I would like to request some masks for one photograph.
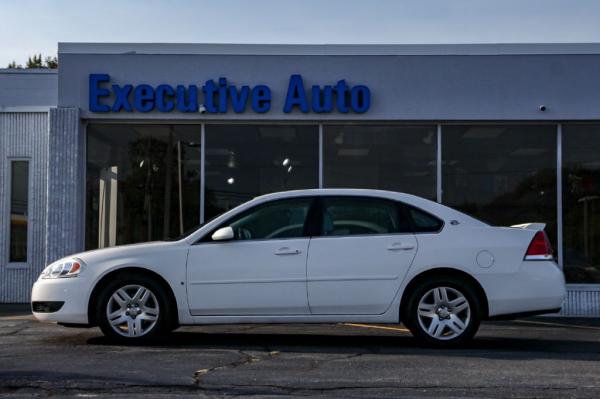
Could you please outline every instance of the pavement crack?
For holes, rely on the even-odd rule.
[[[366,354],[362,353],[354,353],[356,354],[352,354],[340,357],[336,357],[331,359],[319,360],[312,360],[311,365],[309,370],[312,371],[321,368],[322,366],[334,361],[347,360],[360,357]]]
[[[202,383],[201,379],[208,374],[212,372],[237,368],[248,364],[255,363],[260,361],[267,360],[280,355],[280,351],[269,351],[266,355],[258,356],[249,354],[241,350],[237,352],[243,357],[240,359],[226,364],[213,367],[209,368],[200,369],[194,372],[193,377],[197,386]]]
[[[0,333],[0,336],[6,337],[11,336],[13,336],[20,333],[25,330],[29,328],[28,324],[23,326],[7,332],[4,332]]]
[[[337,385],[316,387],[272,384],[234,384],[236,383],[225,386],[208,384],[200,387],[204,392],[210,392],[224,394],[228,396],[261,396],[271,394],[278,394],[311,396],[317,394],[325,394],[338,391],[341,392],[350,392],[352,391],[363,392],[362,397],[366,392],[378,390],[393,390],[402,392],[406,394],[425,390],[431,393],[438,393],[442,394],[446,391],[450,389],[455,391],[460,390],[465,393],[476,394],[480,392],[484,392],[490,389],[497,389],[506,388],[503,386],[494,387],[486,386],[442,386],[434,384],[412,385],[401,386],[393,384],[351,385]],[[538,386],[528,387],[540,392],[568,392],[577,391],[581,388],[574,387]]]

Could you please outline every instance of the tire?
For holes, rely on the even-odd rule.
[[[426,281],[415,287],[410,294],[404,314],[404,323],[418,341],[425,346],[443,348],[460,346],[472,339],[479,327],[481,319],[481,305],[477,292],[472,285],[460,278],[439,276]]]
[[[115,342],[125,344],[148,343],[169,333],[175,324],[173,320],[173,314],[167,294],[161,284],[151,277],[141,274],[131,274],[129,275],[121,275],[111,281],[100,291],[96,309],[96,319],[101,330],[109,339]]]

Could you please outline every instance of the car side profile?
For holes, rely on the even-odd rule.
[[[565,293],[564,275],[552,257],[552,249],[541,223],[532,223],[509,227],[493,227],[441,204],[408,194],[374,190],[342,189],[316,189],[276,193],[258,197],[221,215],[179,240],[120,246],[85,252],[56,261],[45,268],[32,289],[32,309],[36,319],[70,325],[98,325],[106,336],[125,343],[148,340],[169,332],[181,325],[241,323],[403,323],[423,343],[444,347],[464,343],[475,335],[481,320],[556,312],[560,310]]]

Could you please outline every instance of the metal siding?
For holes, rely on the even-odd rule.
[[[563,308],[560,314],[564,316],[593,317],[600,317],[600,286],[596,285],[571,285],[568,286],[567,295]]]
[[[4,110],[17,107],[46,106],[56,106],[58,99],[58,70],[36,70],[24,69],[20,70],[0,69],[0,110]]]
[[[16,303],[29,302],[31,286],[44,266],[46,211],[47,148],[48,138],[48,113],[0,113],[0,193],[0,249],[0,303]],[[10,164],[11,158],[28,158],[30,171],[29,222],[29,251],[28,268],[12,268],[8,267],[10,194]]]
[[[50,112],[48,154],[48,178],[47,201],[48,217],[46,227],[46,255],[45,259],[47,264],[67,255],[79,252],[83,249],[82,229],[83,223],[83,213],[81,209],[83,205],[81,180],[83,171],[82,165],[84,153],[82,149],[80,130],[79,111],[74,108],[52,108]]]

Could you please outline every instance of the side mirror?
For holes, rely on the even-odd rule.
[[[232,228],[233,227],[228,226],[227,227],[223,227],[217,230],[211,237],[213,241],[223,241],[232,240],[234,237],[234,232]]]

